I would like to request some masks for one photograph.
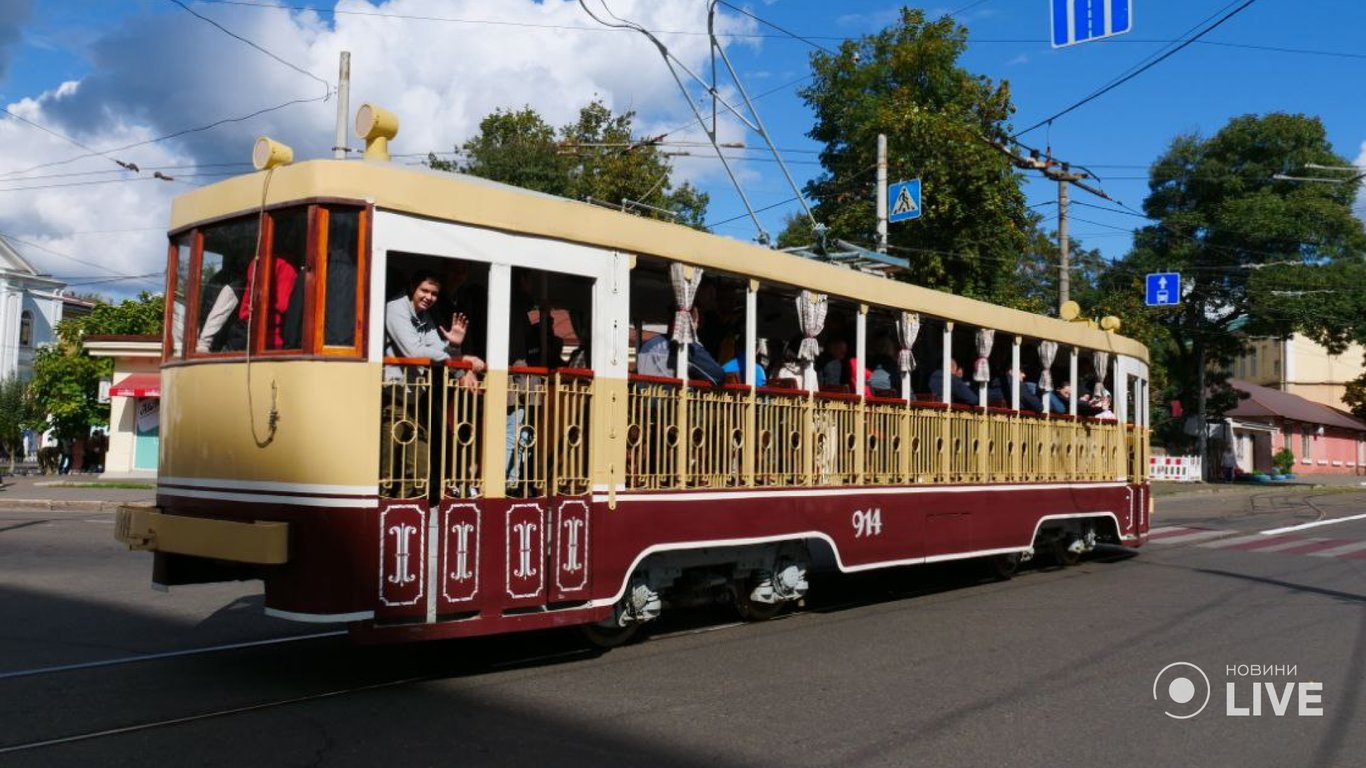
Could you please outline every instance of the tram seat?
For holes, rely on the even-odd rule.
[[[794,390],[799,388],[799,383],[797,379],[793,378],[778,378],[767,381],[767,386],[772,388]]]
[[[820,385],[820,392],[824,393],[843,394],[850,394],[852,391],[849,385],[841,384],[836,385]]]
[[[734,384],[738,385],[744,383],[738,373],[731,373],[727,372],[724,377],[723,383],[729,385]]]

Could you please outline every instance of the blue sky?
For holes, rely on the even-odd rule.
[[[288,12],[244,4],[187,2],[191,7],[301,68],[331,80],[339,48],[353,49],[356,84],[352,107],[369,98],[394,108],[405,122],[394,151],[407,154],[450,149],[493,107],[535,106],[558,124],[594,94],[618,109],[636,108],[643,133],[653,134],[688,124],[690,114],[654,50],[634,36],[599,32],[574,2],[444,0],[287,2],[346,14]],[[319,99],[323,86],[202,22],[168,0],[8,0],[0,5],[0,100],[13,112],[93,149],[107,150],[297,99]],[[1359,88],[1366,75],[1366,4],[1356,0],[1259,0],[1213,32],[1127,84],[1022,138],[1096,172],[1107,193],[1140,209],[1148,166],[1178,133],[1212,134],[1233,116],[1278,110],[1320,116],[1339,155],[1365,162],[1366,106]],[[152,275],[161,268],[169,198],[190,187],[245,168],[212,164],[247,160],[252,136],[267,132],[290,140],[301,157],[323,156],[331,144],[331,102],[288,106],[253,119],[109,155],[178,176],[173,184],[121,171],[103,156],[14,175],[33,165],[66,160],[84,150],[14,119],[0,119],[0,227],[40,267],[87,288],[122,293],[152,287],[158,278],[117,279],[125,275]],[[954,12],[970,33],[963,67],[1011,84],[1018,130],[1064,108],[1197,26],[1242,4],[1223,0],[1135,0],[1133,32],[1108,41],[1055,50],[1047,43],[1049,0],[958,0],[924,7],[932,15]],[[811,46],[724,8],[730,55],[752,95],[778,89],[756,103],[799,183],[817,174],[809,113],[795,93],[807,72]],[[899,4],[866,1],[762,0],[741,5],[771,23],[826,46],[879,29],[896,19]],[[705,61],[705,37],[681,33],[700,29],[705,0],[607,0],[614,12],[650,25],[692,67]],[[1078,205],[1073,211],[1073,236],[1113,258],[1123,256],[1139,218]],[[712,193],[711,222],[743,216],[744,209],[717,165],[698,147],[677,146],[679,171]],[[753,160],[739,164],[745,190],[757,208],[783,202],[792,196],[772,162]],[[1057,185],[1034,177],[1025,185],[1031,202],[1051,218]],[[775,233],[796,204],[788,202],[763,213],[765,226]],[[716,227],[721,234],[749,240],[755,229],[743,218]],[[760,146],[731,123],[725,137]],[[892,179],[914,176],[915,168],[893,168]],[[1078,192],[1074,201],[1112,207]],[[670,137],[685,141],[702,138],[685,130]]]

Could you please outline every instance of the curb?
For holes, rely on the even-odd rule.
[[[0,496],[0,509],[51,511],[77,511],[114,513],[121,506],[146,507],[154,506],[152,501],[111,501],[87,500],[18,499],[10,499]]]

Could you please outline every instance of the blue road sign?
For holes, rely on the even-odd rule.
[[[905,220],[920,218],[922,209],[921,204],[921,182],[919,178],[906,181],[898,182],[888,186],[888,221],[893,223]]]
[[[1051,0],[1051,12],[1052,46],[1058,48],[1126,33],[1132,29],[1133,0]]]
[[[1181,283],[1179,273],[1151,273],[1146,276],[1146,288],[1145,305],[1150,306],[1170,306],[1179,304],[1181,296]]]

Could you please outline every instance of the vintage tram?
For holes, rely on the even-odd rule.
[[[614,643],[671,606],[724,598],[755,620],[799,599],[823,567],[844,572],[985,557],[1006,572],[1036,552],[1068,562],[1100,541],[1136,546],[1146,539],[1151,503],[1147,481],[1147,350],[1110,329],[1029,314],[686,228],[469,177],[388,163],[385,142],[397,126],[372,119],[365,160],[289,162],[289,151],[264,140],[258,144],[258,171],[194,190],[174,200],[171,219],[162,390],[160,468],[155,507],[120,509],[116,536],[133,548],[154,551],[153,582],[161,586],[260,578],[268,614],[305,622],[347,622],[358,639],[384,641],[455,637],[578,624],[598,642]],[[409,301],[409,280],[435,274],[448,309],[470,318],[462,349],[442,360],[386,355],[386,310]],[[1074,396],[1060,413],[1048,408],[1053,388],[1080,391],[1086,381],[1114,395],[1109,419],[1081,416]],[[847,384],[819,384],[836,337],[847,347]],[[697,350],[737,362],[721,381],[697,380]],[[646,371],[644,349],[668,352]],[[766,382],[757,382],[763,353],[772,356]],[[1022,407],[1037,389],[1044,413]],[[952,402],[966,384],[974,402]],[[960,359],[972,375],[953,376]]]

